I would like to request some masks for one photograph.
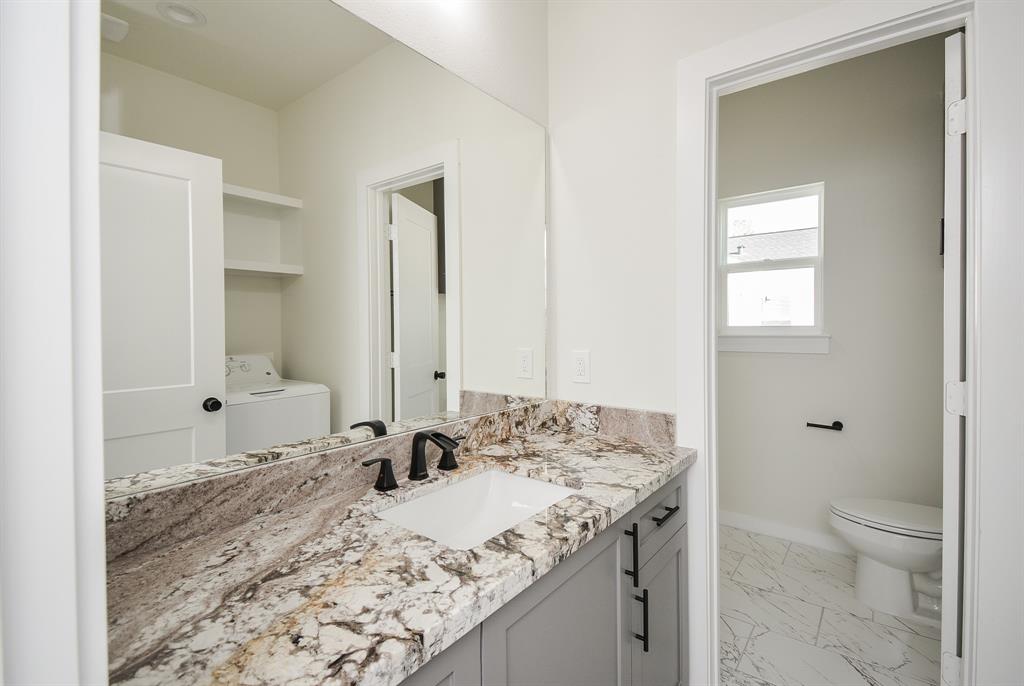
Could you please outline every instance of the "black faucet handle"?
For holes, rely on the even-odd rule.
[[[359,422],[350,426],[350,429],[355,429],[361,427],[367,427],[371,429],[375,438],[387,435],[387,425],[381,420],[371,420],[367,421]]]
[[[438,464],[438,469],[446,471],[457,469],[459,465],[455,457],[454,452],[459,446],[460,439],[450,437],[440,432],[434,432],[430,439],[442,449],[442,456]]]
[[[377,463],[381,465],[374,487],[378,491],[384,492],[392,490],[398,487],[392,466],[392,459],[385,457],[379,457],[362,461],[362,466],[370,466]]]

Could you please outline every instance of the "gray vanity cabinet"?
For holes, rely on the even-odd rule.
[[[557,566],[483,622],[482,644],[483,683],[488,686],[618,686],[629,682],[628,646],[624,641],[629,618],[619,608],[624,607],[628,591],[622,571],[627,563],[628,548],[619,527],[613,526]]]
[[[635,590],[632,606],[632,627],[635,634],[646,635],[647,650],[642,639],[634,639],[631,648],[631,686],[674,686],[686,684],[688,667],[687,652],[687,528],[683,526],[639,569],[639,588]],[[645,627],[643,602],[635,600],[635,596],[642,596],[646,590],[647,620]]]
[[[436,656],[403,681],[399,686],[479,686],[481,682],[480,637],[481,630],[479,625],[467,634]]]
[[[488,618],[476,629],[409,677],[401,686],[682,686],[687,680],[687,537],[684,477],[679,475],[604,532],[567,558]],[[637,634],[644,635],[643,604],[636,599],[647,592],[647,651]],[[636,584],[626,572],[636,570]]]

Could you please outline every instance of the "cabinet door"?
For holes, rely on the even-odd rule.
[[[479,625],[442,652],[431,659],[419,669],[403,681],[399,686],[480,686],[481,682],[480,640],[481,632]]]
[[[687,605],[687,529],[684,525],[639,571],[640,586],[630,596],[633,633],[644,635],[644,604],[634,598],[647,592],[646,651],[642,639],[632,638],[632,686],[675,686],[685,684],[688,678],[687,631],[688,614]]]
[[[627,588],[622,571],[629,563],[626,557],[629,553],[619,526],[614,526],[583,547],[483,622],[482,658],[484,683],[488,686],[618,686],[628,682],[628,613],[619,610],[626,607]]]

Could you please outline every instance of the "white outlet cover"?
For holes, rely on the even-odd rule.
[[[533,370],[533,348],[519,348],[517,351],[517,361],[516,374],[517,378],[528,379],[533,379],[534,375]]]
[[[591,383],[591,377],[590,350],[574,350],[572,353],[572,381],[575,383]]]

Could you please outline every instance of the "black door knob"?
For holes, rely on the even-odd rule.
[[[204,400],[202,404],[203,409],[208,412],[216,412],[220,410],[223,406],[222,402],[218,399],[214,397],[209,397]]]
[[[433,375],[434,380],[445,379],[446,377],[446,372],[440,371],[435,371]]]

